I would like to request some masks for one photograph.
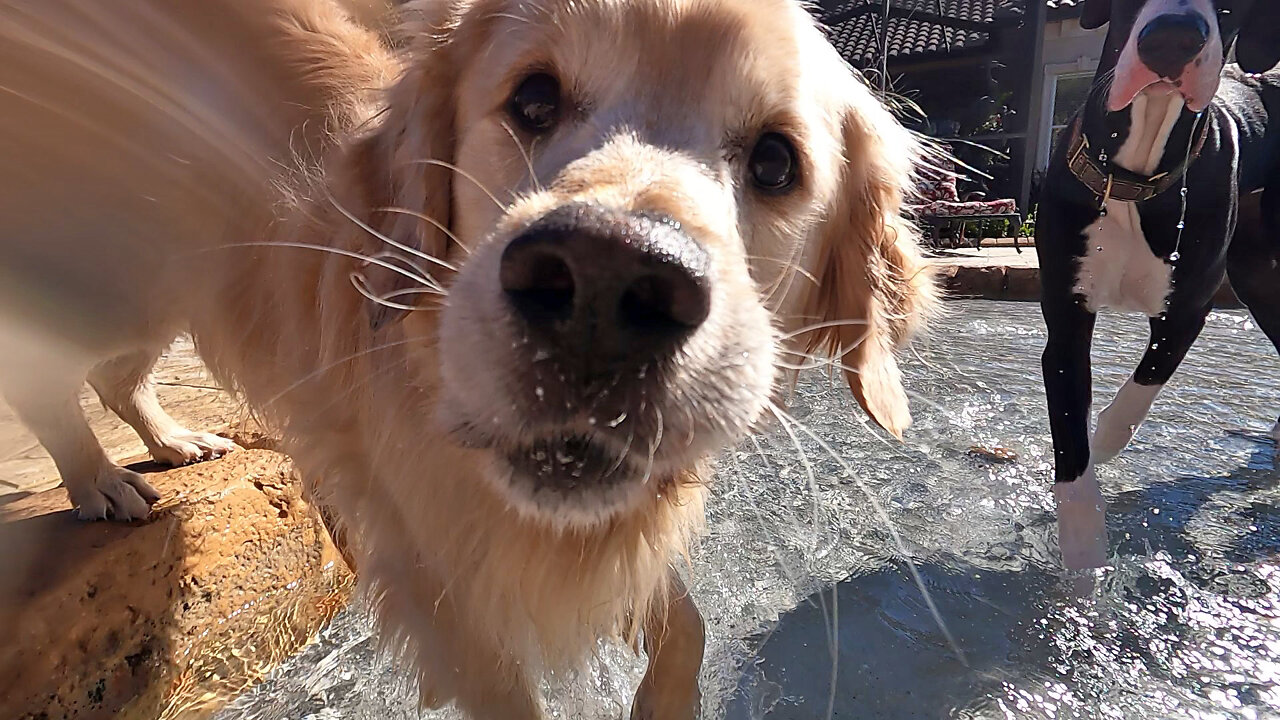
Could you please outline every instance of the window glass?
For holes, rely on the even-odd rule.
[[[1071,120],[1076,110],[1086,101],[1092,82],[1092,73],[1074,73],[1055,76],[1055,86],[1051,116],[1051,131],[1053,139],[1053,147],[1056,147],[1059,137]]]

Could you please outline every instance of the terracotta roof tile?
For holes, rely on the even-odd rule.
[[[990,33],[971,28],[961,29],[945,26],[929,20],[914,19],[911,15],[918,13],[928,17],[940,16],[975,23],[988,24],[998,17],[1025,12],[1024,0],[890,0],[898,14],[907,13],[906,17],[894,16],[889,21],[889,57],[896,58],[942,53],[983,46],[990,38]],[[838,20],[830,26],[830,40],[847,60],[856,65],[873,63],[879,54],[879,25],[881,0],[824,0],[817,10],[819,17]],[[1048,0],[1052,2],[1062,2],[1070,0]]]

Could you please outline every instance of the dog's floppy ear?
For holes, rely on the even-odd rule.
[[[1081,13],[1080,23],[1083,29],[1095,29],[1107,24],[1110,20],[1112,8],[1112,0],[1085,0]]]
[[[905,197],[910,192],[918,143],[867,90],[861,88],[858,99],[845,115],[843,133],[846,162],[839,192],[820,233],[813,272],[816,286],[807,296],[803,316],[818,328],[803,336],[809,352],[823,353],[837,359],[858,402],[877,423],[899,438],[911,422],[911,415],[894,354],[933,306],[937,293],[932,274],[924,262],[918,245],[919,231],[903,214]]]
[[[370,299],[370,324],[375,330],[402,317],[409,307],[438,300],[450,272],[446,260],[449,251],[454,175],[458,75],[476,48],[481,30],[469,17],[475,2],[414,3],[406,13],[402,30],[407,48],[405,71],[386,93],[386,107],[372,128],[349,147],[345,165],[360,193],[360,221],[367,226],[356,251],[381,262],[366,264],[352,280]]]
[[[1260,73],[1265,72],[1280,63],[1280,3],[1276,0],[1257,0],[1245,18],[1237,40],[1236,53],[1236,60],[1244,71],[1250,73]]]

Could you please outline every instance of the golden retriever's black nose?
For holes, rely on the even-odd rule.
[[[646,362],[671,351],[707,318],[710,310],[709,258],[704,248],[669,218],[652,214],[624,213],[593,205],[577,204],[556,209],[534,223],[504,249],[500,267],[500,284],[516,315],[539,339],[564,356],[561,360],[595,365],[597,360],[613,361],[639,352]]]
[[[1181,77],[1188,63],[1195,59],[1208,43],[1210,29],[1206,20],[1198,13],[1163,13],[1152,20],[1140,31],[1137,48],[1140,59],[1151,71],[1164,78],[1175,80]]]

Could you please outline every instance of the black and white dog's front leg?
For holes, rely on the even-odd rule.
[[[1090,459],[1089,431],[1092,393],[1090,349],[1096,316],[1071,294],[1045,292],[1042,307],[1048,331],[1048,340],[1042,359],[1042,364],[1054,452],[1055,480],[1053,490],[1058,512],[1059,542],[1064,564],[1071,569],[1099,567],[1105,563],[1107,551],[1105,520],[1105,505]]]
[[[1186,354],[1203,329],[1211,304],[1196,308],[1172,306],[1165,316],[1150,319],[1151,332],[1150,340],[1139,366],[1117,393],[1114,399],[1099,415],[1091,446],[1093,463],[1104,464],[1114,458],[1129,444],[1137,429],[1146,418],[1154,401],[1184,358]]]

